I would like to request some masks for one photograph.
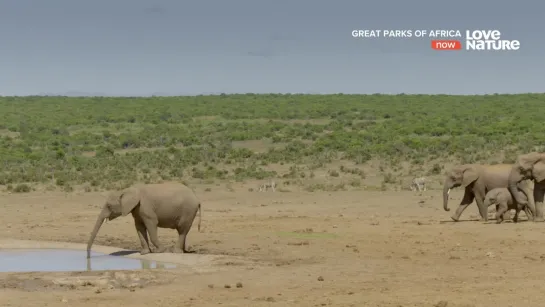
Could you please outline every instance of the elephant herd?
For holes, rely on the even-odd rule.
[[[524,210],[529,220],[539,222],[544,221],[543,212],[543,205],[545,190],[545,153],[532,152],[518,156],[514,164],[501,164],[491,165],[467,164],[454,167],[446,176],[444,183],[443,196],[444,211],[449,211],[448,205],[449,193],[452,188],[462,186],[465,190],[463,198],[455,213],[450,217],[457,222],[464,210],[475,200],[477,204],[482,221],[488,221],[488,206],[496,204],[496,222],[501,223],[507,216],[509,209],[516,209],[516,214],[513,221],[517,222],[519,211]],[[198,228],[200,232],[201,218],[201,203],[191,188],[179,183],[163,183],[159,184],[138,184],[120,191],[111,192],[98,216],[87,245],[87,258],[89,258],[92,244],[105,219],[112,220],[120,216],[132,214],[136,231],[141,244],[141,254],[146,254],[151,252],[148,236],[155,247],[155,252],[161,253],[167,249],[158,241],[157,231],[158,227],[176,229],[179,236],[178,245],[174,251],[187,253],[186,244],[186,237],[198,212],[199,214]]]
[[[445,211],[449,211],[448,204],[449,192],[453,188],[462,186],[465,190],[462,200],[456,211],[451,217],[454,221],[458,221],[464,210],[475,200],[477,204],[482,221],[488,221],[488,206],[496,204],[496,222],[500,223],[507,218],[508,209],[516,209],[516,214],[513,220],[517,223],[519,211],[524,210],[529,220],[537,222],[544,222],[543,211],[543,204],[545,192],[545,153],[532,152],[519,155],[514,164],[497,164],[493,165],[467,164],[454,167],[447,173],[444,183],[443,194],[443,206]]]

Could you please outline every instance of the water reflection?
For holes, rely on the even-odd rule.
[[[174,264],[168,264],[149,260],[141,259],[123,258],[123,260],[128,259],[132,261],[137,261],[141,264],[140,265],[139,269],[163,269],[174,268],[177,266]],[[90,257],[92,258],[86,259],[87,265],[87,271],[93,271],[92,262],[94,257]],[[114,257],[120,257],[118,256],[113,256],[107,255],[105,256]],[[98,270],[102,270],[100,269],[94,269],[95,271]],[[130,268],[133,269],[138,269],[136,268]]]
[[[86,251],[59,249],[14,249],[0,251],[0,272],[20,272],[43,271],[80,271],[119,270],[152,269],[165,269],[177,267],[175,264],[163,263],[154,261],[128,258],[120,256],[115,256],[99,253],[92,253],[90,259],[86,259]]]
[[[166,268],[164,263],[152,261],[142,260],[140,260],[142,265],[142,269],[164,269]]]

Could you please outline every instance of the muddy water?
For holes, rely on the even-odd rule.
[[[154,261],[128,258],[127,257],[110,255],[94,252],[92,252],[90,260],[86,258],[86,251],[65,249],[0,249],[0,272],[22,272],[45,271],[85,271],[116,270],[155,269],[156,268],[175,268],[176,264],[163,263]]]

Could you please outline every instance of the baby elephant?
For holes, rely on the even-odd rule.
[[[515,209],[516,212],[512,222],[518,223],[518,215],[523,208],[529,220],[533,220],[533,216],[531,211],[526,204],[518,204],[513,198],[511,194],[507,188],[496,188],[491,190],[486,194],[485,198],[484,203],[487,207],[491,205],[496,205],[497,210],[496,213],[496,223],[501,223],[504,219],[504,215],[508,210]],[[519,191],[521,198],[526,199],[526,195]]]

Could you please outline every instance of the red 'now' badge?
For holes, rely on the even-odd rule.
[[[460,50],[462,47],[461,42],[458,40],[433,40],[432,39],[431,44],[432,49],[437,50]]]

